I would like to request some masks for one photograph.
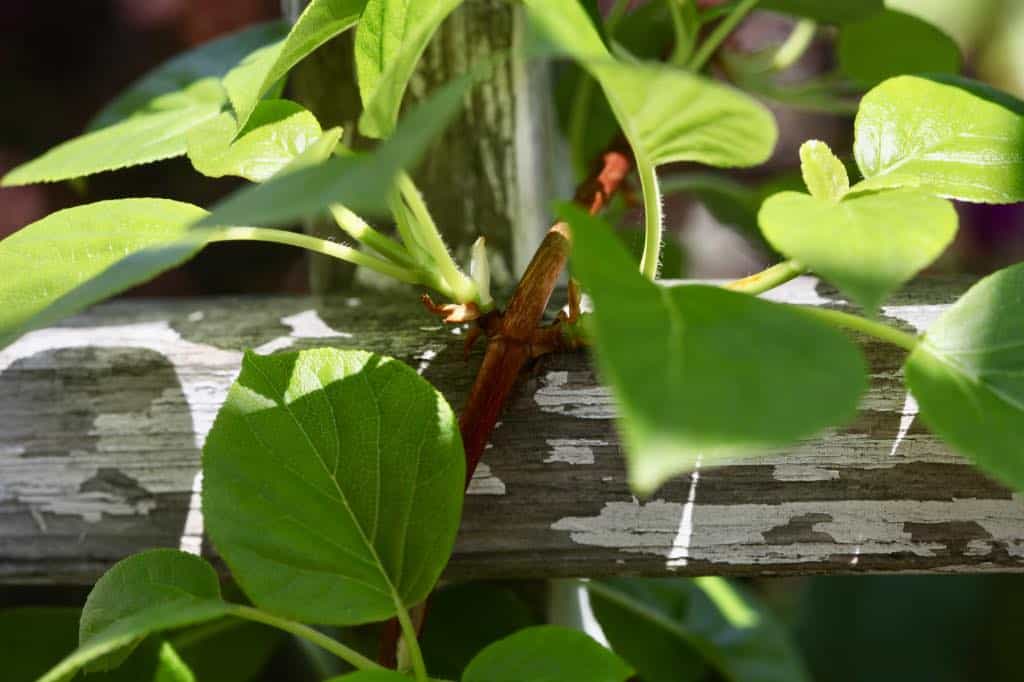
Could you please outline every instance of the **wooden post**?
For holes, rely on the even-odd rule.
[[[477,86],[466,100],[463,110],[414,174],[446,239],[461,263],[467,261],[469,248],[478,235],[485,235],[492,258],[492,271],[496,285],[511,284],[527,263],[549,222],[547,202],[554,194],[551,157],[553,124],[548,71],[542,63],[529,64],[516,56],[501,63],[491,79]],[[468,0],[444,22],[420,61],[407,95],[407,101],[418,101],[458,74],[464,73],[471,63],[513,49],[523,36],[523,12],[517,4],[498,0]],[[355,132],[360,109],[352,62],[353,31],[349,31],[316,52],[292,73],[291,95],[310,108],[325,125],[340,125]],[[315,293],[343,290],[352,282],[352,269],[332,259],[313,255],[311,263],[311,287]],[[308,0],[283,0],[285,16],[294,21]],[[315,233],[338,237],[337,227],[316,223],[306,228]],[[366,144],[355,135],[354,145]]]

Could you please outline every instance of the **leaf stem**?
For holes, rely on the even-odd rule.
[[[759,0],[742,0],[735,7],[715,28],[705,41],[701,45],[690,60],[687,66],[690,71],[699,72],[714,53],[735,28],[757,4]]]
[[[788,260],[770,267],[765,270],[727,284],[726,288],[734,291],[756,295],[760,294],[775,288],[805,273],[805,268],[794,260]]]
[[[232,227],[220,230],[209,240],[213,242],[240,241],[258,241],[282,244],[302,248],[374,270],[380,273],[410,284],[424,284],[433,286],[434,282],[428,282],[421,273],[341,244],[303,234],[280,229],[245,227]]]
[[[339,228],[355,240],[367,246],[402,267],[416,269],[416,264],[404,247],[399,243],[376,230],[368,224],[359,216],[346,207],[336,204],[329,208]]]
[[[394,597],[397,610],[397,618],[400,624],[403,635],[402,640],[405,644],[413,666],[414,673],[418,682],[429,682],[422,652],[418,642],[418,632],[411,619],[408,611],[396,593]]]
[[[771,68],[776,71],[784,71],[797,62],[810,46],[817,31],[817,23],[809,19],[803,19],[798,22],[786,40],[774,51],[771,61]]]
[[[645,216],[644,247],[640,268],[643,275],[652,281],[657,277],[661,248],[663,221],[661,197],[656,169],[654,165],[645,160],[641,161],[638,157],[636,167],[641,183]]]
[[[348,663],[361,670],[385,670],[384,667],[347,646],[309,626],[287,619],[279,617],[255,608],[243,605],[232,605],[229,613],[234,616],[274,627],[304,639],[322,648]]]
[[[920,342],[920,338],[880,322],[834,309],[810,306],[799,306],[805,312],[834,326],[856,331],[866,334],[880,340],[897,346],[912,352]]]
[[[398,178],[398,187],[402,198],[412,213],[414,220],[411,226],[416,232],[417,237],[430,254],[443,279],[455,295],[451,299],[458,303],[467,303],[476,299],[475,285],[461,270],[453,259],[428,209],[421,193],[407,174],[403,173]]]

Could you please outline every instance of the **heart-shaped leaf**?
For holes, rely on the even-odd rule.
[[[218,619],[229,614],[231,606],[221,599],[217,575],[205,561],[195,556],[174,550],[152,550],[128,558],[115,565],[96,583],[87,600],[82,614],[79,632],[79,648],[50,670],[39,682],[65,682],[83,667],[102,670],[118,666],[144,638],[154,633]]]
[[[525,629],[489,646],[473,659],[463,674],[462,682],[589,682],[623,682],[634,673],[628,664],[580,631],[546,624]]]
[[[772,247],[837,285],[869,314],[873,314],[892,292],[941,255],[956,234],[958,223],[957,213],[949,201],[912,189],[901,189],[848,196],[841,201],[826,200],[795,192],[782,192],[771,197],[761,206],[759,221],[763,234]]]
[[[455,417],[444,398],[413,370],[398,361],[362,352],[328,349],[266,356],[246,354],[240,376],[231,389],[205,444],[203,512],[209,535],[246,593],[257,605],[275,613],[312,623],[351,624],[384,620],[395,614],[398,605],[415,605],[429,594],[449,557],[460,519],[465,471],[464,456]]]
[[[961,64],[960,50],[955,41],[934,25],[909,14],[886,9],[860,21],[844,25],[839,32],[838,51],[839,64],[844,73],[863,86],[873,86],[893,76],[920,73],[959,73]],[[879,45],[885,45],[885,49],[879,49]]]
[[[919,403],[921,416],[932,430],[985,471],[1019,491],[1024,491],[1024,323],[1024,263],[997,272],[976,284],[928,329],[923,340],[911,354],[905,368],[907,384]]]
[[[318,213],[333,204],[341,204],[356,212],[382,212],[387,210],[387,200],[399,172],[415,163],[425,152],[433,138],[443,129],[459,109],[472,81],[469,77],[461,77],[444,86],[410,112],[394,134],[371,153],[365,155],[337,157],[318,165],[301,167],[296,170],[283,172],[263,184],[237,191],[215,206],[211,215],[203,221],[202,225],[283,225],[295,220]]]
[[[988,203],[1014,203],[1024,200],[1024,103],[967,81],[943,82],[910,76],[900,76],[886,81],[872,90],[862,99],[855,123],[855,158],[865,179],[855,187],[856,191],[896,187],[917,187],[926,192],[965,201]]]
[[[866,381],[864,361],[857,347],[845,335],[796,308],[773,303],[715,287],[699,285],[664,287],[651,283],[634,271],[629,257],[604,223],[569,205],[561,210],[571,225],[574,237],[573,271],[592,296],[595,308],[590,326],[598,368],[618,403],[631,485],[641,494],[649,494],[668,477],[692,469],[699,461],[710,465],[724,458],[754,454],[760,449],[782,445],[853,417]]]
[[[360,131],[367,136],[377,138],[387,137],[393,132],[406,88],[414,70],[429,41],[445,18],[460,4],[461,0],[368,0],[357,29],[355,44],[355,61],[359,87],[364,110],[359,123]]]
[[[285,100],[265,100],[258,104],[244,129],[239,133],[233,114],[225,113],[193,130],[188,138],[188,156],[196,170],[209,177],[238,176],[256,182],[264,182],[300,156],[322,136],[322,130],[315,116],[298,104]]]
[[[797,650],[781,624],[774,621],[769,612],[722,578],[701,578],[694,580],[616,579],[588,584],[594,612],[614,650],[636,665],[639,674],[645,682],[674,682],[681,679],[707,679],[709,667],[716,676],[729,682],[804,682],[810,679]]]
[[[861,20],[867,18],[883,9],[884,4],[883,0],[762,0],[758,7],[762,9],[775,11],[810,18],[823,23],[842,24],[848,22]]]
[[[206,243],[206,233],[190,233],[189,226],[204,215],[205,211],[193,205],[162,199],[126,199],[100,202],[59,211],[22,229],[0,242],[0,271],[19,274],[0,279],[0,347],[8,344],[27,331],[51,324],[98,301],[146,281],[155,275],[188,259]]]
[[[224,84],[235,112],[238,127],[245,126],[261,98],[297,64],[326,42],[355,25],[368,0],[311,0],[285,39],[254,54],[225,76]]]
[[[287,26],[281,21],[274,21],[247,28],[224,37],[208,42],[168,60],[136,81],[98,114],[88,126],[89,131],[112,125],[130,117],[163,112],[188,106],[187,88],[204,79],[221,79],[254,51],[283,39],[287,32]]]

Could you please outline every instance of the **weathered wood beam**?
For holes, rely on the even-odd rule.
[[[856,421],[779,453],[746,459],[678,478],[646,501],[637,501],[627,489],[609,395],[599,386],[584,354],[545,358],[521,383],[471,488],[461,535],[448,574],[451,578],[631,574],[797,574],[831,572],[1021,570],[1024,566],[1024,508],[1019,497],[980,475],[925,430],[902,384],[900,350],[863,340],[874,378]],[[56,328],[31,333],[0,353],[0,583],[85,583],[127,554],[159,545],[212,551],[203,542],[198,471],[201,443],[248,346],[263,352],[330,345],[365,348],[397,357],[419,369],[460,408],[480,357],[462,360],[462,329],[440,328],[415,302],[373,295],[326,298],[231,298],[119,302],[103,305]],[[917,282],[883,310],[884,317],[906,329],[924,329],[969,283],[945,280]],[[807,278],[775,291],[774,297],[805,304],[845,306],[833,291]]]

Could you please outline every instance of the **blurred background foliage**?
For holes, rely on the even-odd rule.
[[[863,576],[747,581],[793,634],[817,682],[1003,682],[1021,680],[1018,645],[1024,638],[1024,579],[1012,576]],[[0,78],[8,105],[0,109],[0,174],[79,132],[100,107],[139,75],[180,51],[245,25],[279,16],[279,0],[62,0],[59,11],[37,0],[4,0],[0,5]],[[772,160],[764,168],[709,179],[705,170],[683,167],[666,170],[670,229],[666,276],[729,277],[755,271],[771,258],[757,236],[754,216],[763,197],[798,181],[796,149],[803,140],[817,136],[848,157],[852,143],[852,119],[847,115],[807,111],[773,102],[783,136]],[[1024,0],[887,0],[889,6],[927,19],[956,39],[965,58],[964,73],[1024,98]],[[66,184],[0,189],[0,238],[64,206],[107,198],[155,195],[206,204],[235,187],[234,181],[202,178],[182,160],[102,175],[76,186]],[[432,607],[457,627],[426,632],[426,655],[440,672],[450,673],[488,641],[543,618],[538,584],[464,585],[446,590]],[[209,248],[201,257],[133,293],[148,295],[198,295],[241,292],[305,291],[306,264],[300,252],[265,244]],[[986,272],[1024,258],[1024,206],[961,206],[961,236],[935,269],[948,272]],[[236,679],[319,679],[332,665],[298,643],[274,640],[280,645],[268,662]],[[740,57],[783,41],[794,26],[790,19],[760,11],[750,16],[726,48]],[[0,607],[44,604],[80,607],[85,589],[0,588]],[[835,32],[820,29],[811,48],[785,75],[797,81],[829,72],[835,67]],[[251,651],[252,641],[227,634],[208,663],[215,671],[235,647]],[[628,194],[614,208],[628,242],[638,216]],[[564,71],[558,97],[564,108],[574,75]],[[721,57],[713,67],[720,76],[729,77],[729,60]],[[357,632],[346,636],[373,643],[374,632]],[[71,641],[71,635],[58,628],[52,632]]]

